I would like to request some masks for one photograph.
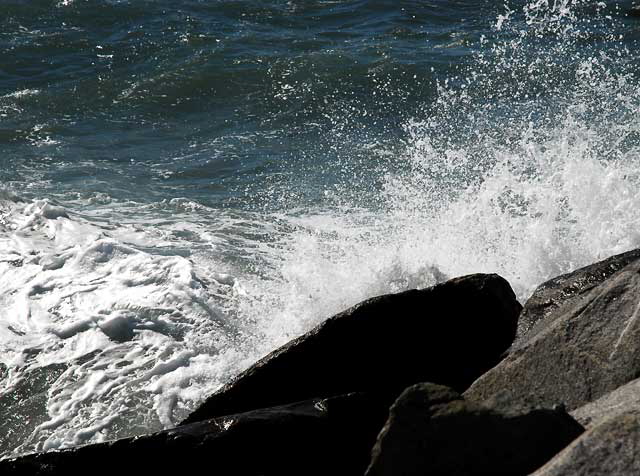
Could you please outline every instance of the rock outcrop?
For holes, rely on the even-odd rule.
[[[513,346],[508,357],[480,378],[465,393],[466,398],[481,401],[500,395],[500,399],[509,401],[513,404],[526,404],[547,407],[562,403],[572,410],[584,405],[629,382],[640,375],[640,261],[635,260],[595,286],[587,280],[584,289],[575,291],[565,304],[560,303],[540,321],[528,335]],[[564,277],[563,282],[571,281],[572,277]],[[528,312],[526,303],[524,314]]]
[[[390,409],[390,415],[374,447],[371,465],[367,471],[366,476],[481,475],[526,475],[541,466],[583,432],[583,428],[562,409],[510,409],[493,409],[465,401],[456,392],[441,386],[430,384],[419,384],[406,389]]]
[[[527,301],[520,316],[518,326],[518,340],[530,338],[537,330],[541,330],[548,325],[547,321],[538,329],[534,329],[536,324],[544,320],[551,315],[558,316],[563,314],[557,311],[559,307],[570,307],[586,293],[604,281],[616,272],[634,261],[640,259],[640,248],[610,257],[606,259],[552,279],[541,284]]]
[[[427,289],[382,296],[365,301],[327,320],[311,331],[268,355],[209,398],[182,423],[190,423],[225,415],[315,398],[321,398],[352,392],[383,392],[399,394],[405,387],[423,380],[447,385],[461,392],[480,375],[500,361],[501,355],[511,344],[515,335],[518,315],[521,309],[509,284],[500,276],[476,274],[454,279]]]

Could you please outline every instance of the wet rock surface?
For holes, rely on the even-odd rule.
[[[175,475],[190,469],[215,468],[215,474],[260,475],[290,475],[363,474],[370,460],[370,450],[388,414],[388,407],[394,398],[388,395],[350,394],[327,399],[315,399],[274,408],[260,410],[208,420],[149,435],[106,443],[0,461],[0,474],[27,476],[82,475],[95,471],[99,474],[138,474]]]
[[[497,275],[477,274],[454,279],[427,289],[382,296],[365,301],[327,320],[316,328],[265,357],[208,399],[184,421],[189,423],[222,415],[278,405],[294,401],[360,391],[390,391],[399,394],[407,385],[429,380],[463,391],[479,376],[497,363],[514,338],[521,307],[508,283]]]

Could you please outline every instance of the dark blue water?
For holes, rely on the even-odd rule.
[[[304,199],[317,200],[318,189],[337,180],[341,171],[333,170],[338,160],[368,162],[361,148],[375,141],[402,147],[403,126],[410,117],[422,117],[423,109],[435,99],[435,80],[447,78],[469,61],[481,35],[489,35],[501,7],[490,1],[382,2],[200,2],[126,1],[78,2],[2,2],[0,93],[2,97],[2,182],[26,182],[35,174],[53,194],[88,189],[120,198],[146,201],[177,194],[217,205],[247,200],[245,189],[258,194],[275,180],[298,183],[297,172],[319,174],[303,184],[310,188]],[[6,96],[25,89],[38,92],[15,98]]]
[[[630,3],[579,1],[513,1],[506,5],[488,0],[438,1],[283,1],[5,0],[0,3],[0,405],[0,453],[61,448],[173,426],[214,389],[268,351],[347,306],[372,295],[430,285],[448,277],[478,271],[498,272],[508,278],[522,300],[544,279],[640,244],[638,42],[640,22],[626,14]]]

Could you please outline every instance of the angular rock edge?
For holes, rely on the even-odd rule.
[[[597,475],[630,476],[640,474],[640,413],[637,408],[616,415],[603,421],[591,428],[545,465],[531,476],[588,476]]]
[[[181,424],[187,424],[219,416],[285,404],[290,402],[355,392],[397,392],[416,382],[431,381],[462,391],[487,370],[497,364],[514,339],[521,307],[507,281],[495,274],[475,274],[458,278],[429,288],[372,298],[328,319],[309,332],[269,354],[211,396]]]
[[[586,293],[624,267],[640,258],[640,249],[635,249],[605,259],[551,279],[539,285],[527,301],[519,318],[517,343],[530,338],[537,333],[536,324],[542,321],[561,307],[568,307]]]
[[[596,400],[585,405],[571,412],[572,416],[579,422],[587,428],[591,428],[599,424],[603,421],[629,411],[636,411],[640,414],[640,379],[636,379],[623,386],[618,388]]]
[[[640,260],[635,260],[595,286],[587,282],[583,291],[579,291],[567,303],[558,307],[538,323],[533,331],[526,335],[525,339],[514,345],[509,354],[501,363],[478,379],[465,393],[466,398],[478,401],[495,398],[508,401],[512,404],[526,404],[549,407],[558,404],[565,404],[570,411],[578,408],[637,378],[640,373],[640,319],[638,313],[640,306]]]

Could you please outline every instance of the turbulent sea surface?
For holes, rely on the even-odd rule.
[[[209,394],[260,357],[334,313],[370,296],[424,286],[470,272],[498,272],[510,281],[521,301],[543,280],[640,244],[640,101],[638,44],[640,20],[625,15],[631,4],[593,1],[393,0],[209,0],[1,0],[0,13],[0,456],[55,449],[143,433],[176,425]]]

